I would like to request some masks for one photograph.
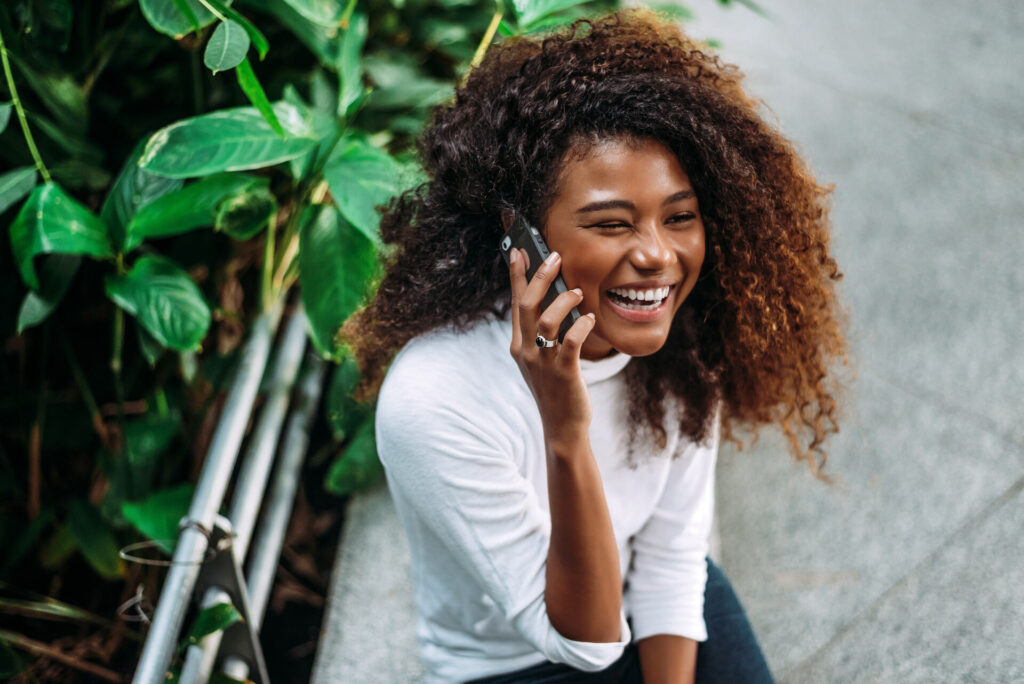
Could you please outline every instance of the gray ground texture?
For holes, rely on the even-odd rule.
[[[765,102],[765,112],[805,155],[820,180],[834,184],[834,253],[845,275],[840,291],[848,311],[852,356],[840,434],[832,440],[827,471],[839,481],[832,488],[818,483],[802,465],[792,463],[780,438],[769,431],[742,452],[728,445],[721,452],[717,483],[721,562],[744,603],[772,669],[780,682],[1024,682],[1024,351],[1024,229],[1024,2],[1009,0],[972,3],[762,0],[769,17],[703,0],[687,3],[696,15],[690,34],[719,41],[723,58],[742,67],[748,91]],[[385,490],[353,502],[339,557],[314,682],[414,682],[421,677],[413,636],[407,548]]]

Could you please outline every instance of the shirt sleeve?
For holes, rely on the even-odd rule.
[[[716,415],[711,437],[706,444],[693,444],[672,463],[665,488],[651,516],[633,539],[633,556],[625,600],[631,613],[634,639],[638,640],[657,634],[677,635],[700,641],[708,639],[703,610],[707,571],[706,560],[714,508],[714,472],[720,436],[720,426]]]
[[[550,623],[545,604],[545,569],[550,536],[550,517],[542,508],[531,483],[517,470],[508,428],[509,414],[483,408],[479,401],[495,389],[456,388],[460,379],[449,377],[442,391],[431,376],[406,373],[385,383],[379,396],[376,420],[377,447],[393,491],[443,543],[448,554],[474,578],[524,640],[551,661],[586,671],[600,671],[617,660],[632,637],[624,611],[620,611],[621,636],[618,642],[598,643],[576,641],[562,636]]]

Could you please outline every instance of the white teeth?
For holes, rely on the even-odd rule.
[[[668,286],[660,288],[641,290],[622,288],[614,288],[609,291],[624,297],[642,302],[660,301],[666,298],[671,288]]]

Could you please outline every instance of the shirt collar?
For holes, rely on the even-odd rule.
[[[628,364],[632,357],[621,352],[616,352],[602,359],[592,360],[580,359],[581,373],[586,384],[590,385],[610,378],[617,374]]]

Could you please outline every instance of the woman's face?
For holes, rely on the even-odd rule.
[[[635,357],[653,354],[665,344],[677,310],[696,283],[705,254],[705,232],[693,186],[674,153],[654,140],[633,143],[613,139],[593,147],[583,159],[568,161],[561,172],[557,194],[545,218],[544,234],[550,248],[562,256],[561,274],[569,288],[580,287],[584,298],[578,310],[596,315],[596,324],[582,348],[582,359],[599,359],[616,350]]]

